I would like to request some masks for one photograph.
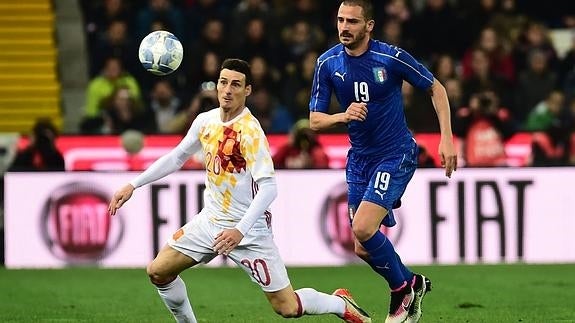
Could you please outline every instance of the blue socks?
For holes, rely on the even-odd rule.
[[[396,251],[396,255],[397,261],[403,274],[403,276],[408,283],[411,283],[413,279],[414,275],[402,262],[400,256],[399,256]]]
[[[371,238],[361,243],[362,245],[370,255],[370,261],[369,263],[373,270],[385,278],[389,285],[390,289],[395,290],[403,286],[406,281],[410,283],[413,277],[413,273],[402,263],[400,258],[395,251],[391,242],[383,233],[378,230]]]

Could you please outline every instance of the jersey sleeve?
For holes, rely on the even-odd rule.
[[[201,130],[204,125],[206,119],[206,115],[202,115],[195,118],[187,133],[180,143],[176,148],[183,152],[185,154],[189,156],[197,152],[201,149],[201,143],[199,139]]]
[[[318,59],[315,68],[314,75],[311,92],[311,96],[309,106],[309,110],[312,112],[327,112],[329,109],[331,97],[332,90],[332,86],[331,82],[329,69],[328,65],[325,60]]]
[[[202,147],[198,138],[200,123],[199,118],[196,118],[186,135],[178,145],[168,153],[157,160],[144,171],[131,181],[130,182],[131,185],[136,188],[148,184],[166,176],[180,169],[190,156],[196,152]]]
[[[242,140],[242,153],[246,161],[247,167],[251,174],[253,179],[256,181],[261,178],[270,177],[274,177],[274,168],[268,141],[264,132],[259,125],[246,134]]]
[[[427,90],[432,86],[434,78],[433,74],[424,66],[407,52],[400,48],[395,47],[396,53],[392,56],[395,62],[394,67],[396,73],[397,73],[405,80],[415,87],[423,90]]]

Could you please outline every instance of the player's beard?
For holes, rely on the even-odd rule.
[[[351,50],[353,50],[357,48],[362,45],[364,41],[367,36],[367,32],[368,31],[364,30],[358,33],[356,37],[354,37],[350,34],[348,34],[353,40],[347,43],[348,44],[342,42],[343,45],[347,48]]]

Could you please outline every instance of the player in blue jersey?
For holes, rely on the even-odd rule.
[[[390,310],[385,322],[418,322],[421,316],[422,299],[431,287],[431,282],[425,276],[413,273],[402,263],[391,242],[379,229],[382,224],[389,227],[396,225],[392,209],[399,207],[401,198],[417,166],[417,145],[406,123],[403,108],[401,89],[404,80],[415,87],[429,92],[438,117],[441,134],[439,153],[446,176],[450,177],[457,166],[457,158],[452,136],[449,105],[445,87],[423,66],[409,54],[400,48],[372,39],[371,35],[374,25],[372,4],[365,0],[344,0],[340,5],[337,17],[337,25],[340,43],[323,53],[317,60],[310,102],[310,123],[313,130],[322,130],[344,122],[347,126],[351,144],[346,169],[346,178],[348,185],[348,202],[351,218],[351,224],[355,239],[355,252],[389,283],[391,291]],[[333,91],[344,112],[333,114],[327,114]]]

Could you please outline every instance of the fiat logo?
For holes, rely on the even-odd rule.
[[[67,184],[59,187],[52,192],[50,197],[44,204],[42,219],[43,237],[48,248],[56,257],[71,263],[93,263],[105,257],[116,248],[122,237],[124,224],[121,217],[117,217],[113,223],[108,212],[109,194],[90,183],[77,182]]]

